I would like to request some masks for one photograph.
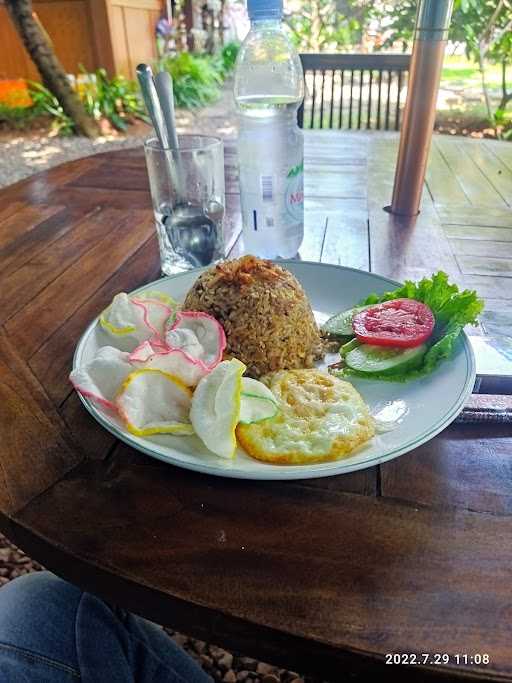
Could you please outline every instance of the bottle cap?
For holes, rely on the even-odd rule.
[[[264,20],[281,19],[283,12],[283,0],[247,0],[247,7],[250,20],[257,20],[259,21]]]

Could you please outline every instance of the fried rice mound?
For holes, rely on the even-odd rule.
[[[289,271],[272,262],[251,255],[217,265],[201,274],[187,295],[183,306],[184,310],[207,312],[216,318],[224,328],[227,340],[225,358],[236,357],[248,366],[246,375],[258,378],[272,371],[313,367],[314,360],[323,357],[323,346],[310,304],[301,285]]]

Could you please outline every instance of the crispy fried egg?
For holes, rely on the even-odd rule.
[[[240,444],[248,454],[259,460],[281,464],[308,464],[339,459],[352,453],[356,448],[370,439],[375,433],[373,421],[366,405],[357,390],[349,383],[317,369],[281,371],[266,376],[265,381],[277,400],[279,411],[275,417],[253,424],[238,424],[237,435]]]

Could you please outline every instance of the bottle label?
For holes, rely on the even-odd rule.
[[[303,222],[303,205],[304,201],[303,178],[303,173],[304,163],[302,158],[301,163],[291,168],[287,175],[287,186],[285,196],[285,204],[286,210],[292,221],[297,222]]]
[[[239,142],[240,184],[245,246],[249,250],[260,255],[289,257],[295,255],[302,240],[303,232],[303,204],[304,200],[303,179],[303,145],[302,132],[296,127],[271,131],[268,127],[261,135],[252,130],[241,131]]]

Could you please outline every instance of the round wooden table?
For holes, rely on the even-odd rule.
[[[0,527],[6,535],[50,570],[123,607],[194,636],[283,666],[340,681],[350,672],[361,679],[425,680],[429,679],[512,680],[511,519],[512,438],[509,425],[455,425],[412,453],[375,468],[330,478],[285,482],[245,481],[210,477],[175,468],[131,450],[103,429],[86,413],[67,380],[74,347],[86,325],[108,304],[114,294],[159,278],[159,264],[142,149],[85,158],[36,175],[0,192],[1,287],[0,404]],[[456,267],[454,248],[442,225],[442,211],[429,194],[416,224],[397,223],[383,212],[393,175],[393,160],[385,156],[396,137],[314,133],[307,136],[306,237],[301,257],[366,268],[400,279],[442,266],[464,285],[466,275]],[[226,155],[228,241],[236,254],[240,227],[234,153],[228,147]],[[409,663],[391,667],[387,660]]]

